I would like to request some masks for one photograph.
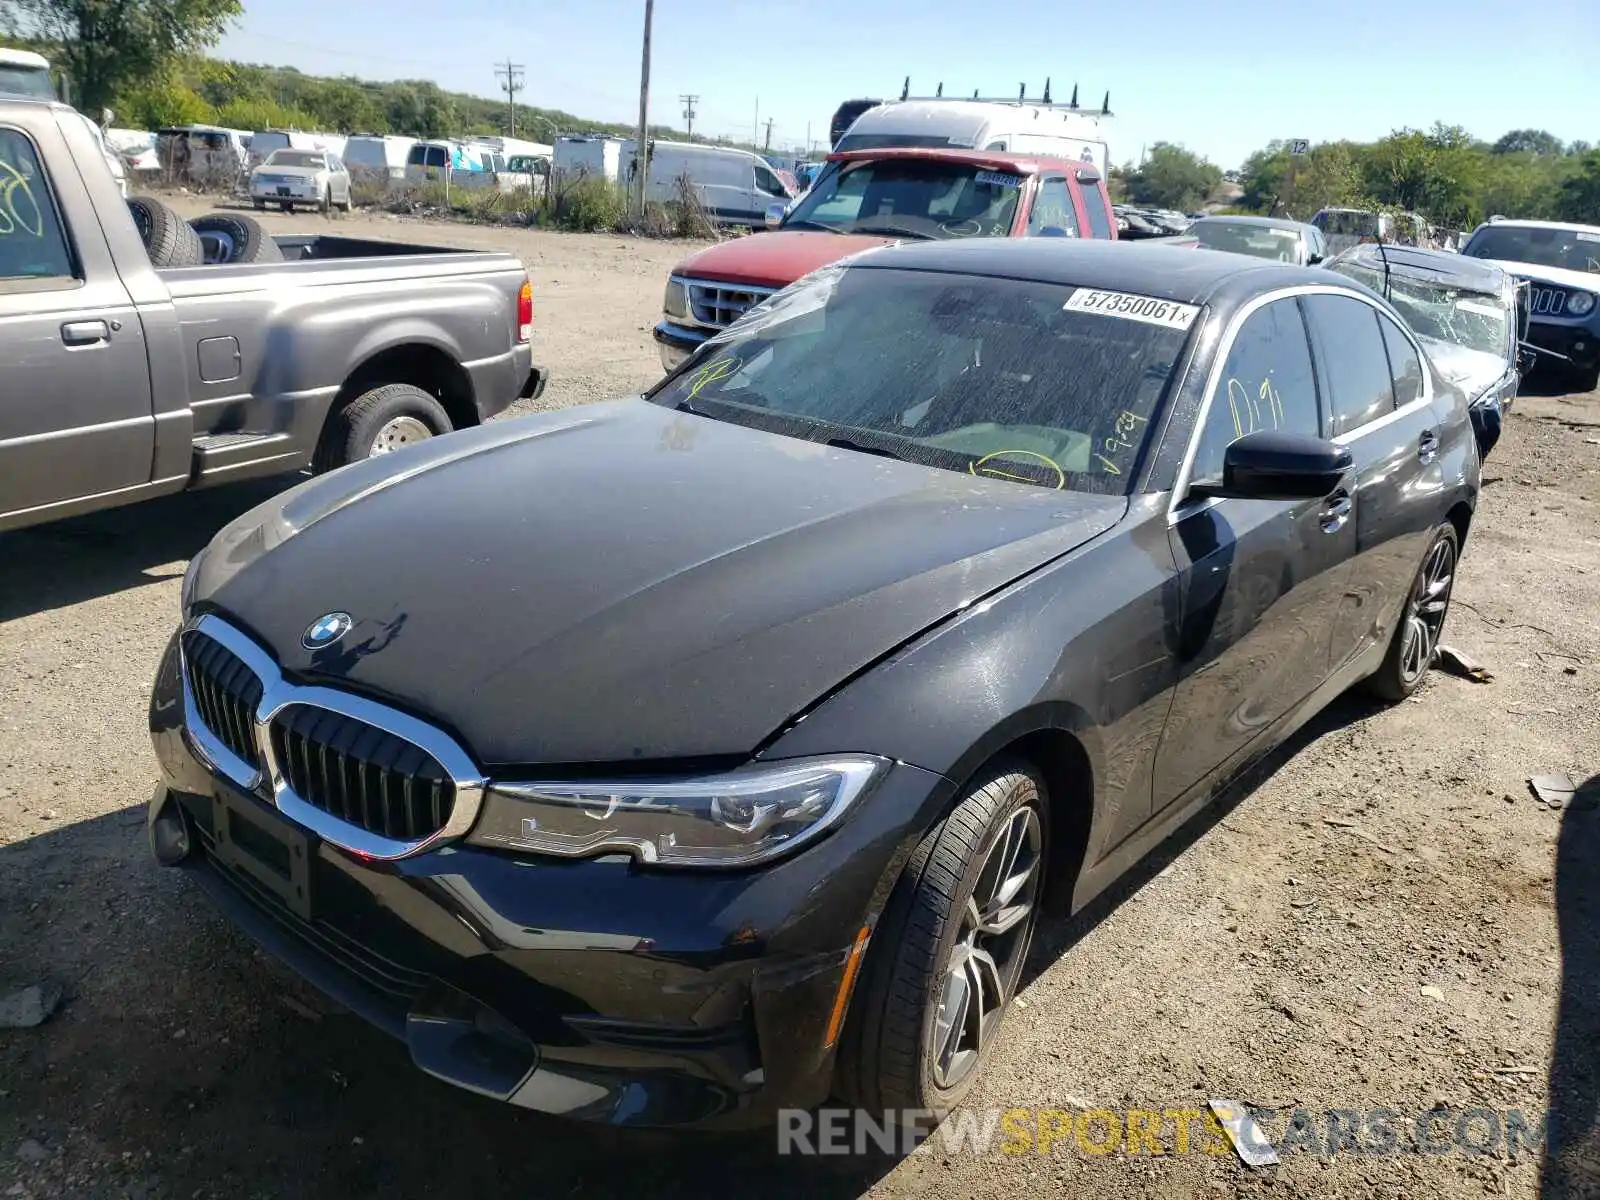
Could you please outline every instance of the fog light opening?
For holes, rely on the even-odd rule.
[[[163,866],[177,866],[190,856],[193,848],[193,840],[186,817],[180,805],[170,794],[149,826],[149,838],[152,852]]]
[[[831,1049],[837,1042],[842,1030],[850,997],[859,974],[861,963],[871,935],[871,925],[864,925],[859,931],[848,953],[824,1040],[824,1049]]]

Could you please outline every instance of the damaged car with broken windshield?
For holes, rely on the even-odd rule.
[[[1435,370],[1470,398],[1470,415],[1481,458],[1486,458],[1499,438],[1503,416],[1513,404],[1524,372],[1531,368],[1534,349],[1525,342],[1529,318],[1527,288],[1495,264],[1442,251],[1364,244],[1349,248],[1326,262],[1325,266],[1365,285],[1389,300],[1419,338]]]

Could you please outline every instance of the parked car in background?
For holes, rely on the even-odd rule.
[[[278,149],[292,149],[330,153],[336,156],[342,156],[348,140],[346,136],[312,131],[268,129],[256,131],[251,135],[248,150],[248,165],[253,167],[264,162]]]
[[[1112,206],[1119,238],[1131,241],[1158,238],[1169,238],[1186,233],[1193,220],[1184,214],[1174,211],[1122,204]]]
[[[497,182],[502,190],[526,190],[535,195],[543,195],[547,187],[551,172],[551,157],[544,155],[517,155],[509,159]]]
[[[851,254],[899,239],[926,240],[1029,236],[1115,239],[1108,194],[1099,173],[1089,164],[1021,155],[928,148],[844,152],[831,155],[811,188],[793,205],[772,204],[768,233],[715,245],[676,264],[666,287],[663,318],[653,330],[663,363],[669,370],[753,306],[809,272]]]
[[[1332,274],[1197,250],[1182,261],[1157,246],[980,239],[882,248],[815,273],[736,325],[645,396],[496,423],[281,493],[223,530],[189,567],[180,622],[156,672],[149,718],[161,780],[146,811],[154,854],[207,892],[234,922],[339,1002],[405,1042],[421,1070],[490,1098],[574,1119],[631,1126],[751,1126],[837,1098],[877,1121],[959,1105],[1001,1046],[1040,914],[1079,911],[1345,690],[1359,683],[1392,702],[1417,691],[1433,659],[1477,497],[1480,471],[1462,396],[1424,370],[1416,342],[1381,298]]]
[[[1525,366],[1531,365],[1531,356],[1521,348],[1528,329],[1529,305],[1527,288],[1497,265],[1438,250],[1357,245],[1328,260],[1324,266],[1365,285],[1389,301],[1417,336],[1435,370],[1466,396],[1481,457],[1485,459],[1499,438],[1503,416],[1515,400]]]
[[[245,171],[249,153],[244,134],[217,125],[196,125],[168,127],[157,130],[157,150],[164,172],[171,181],[203,188],[233,190]]]
[[[124,202],[78,114],[55,103],[0,101],[0,157],[23,179],[10,190],[13,209],[31,198],[37,236],[0,238],[0,375],[6,382],[0,411],[0,531],[166,494],[311,467],[322,471],[484,420],[541,388],[544,374],[531,367],[532,293],[526,270],[515,257],[336,237],[267,239],[252,217],[228,212],[188,223],[149,197]],[[198,227],[230,242],[227,265],[203,265]]]
[[[1104,176],[1109,157],[1101,122],[1110,116],[1108,107],[1102,112],[1079,109],[1075,103],[1062,105],[1041,101],[964,100],[940,98],[924,98],[888,102],[865,110],[834,145],[835,151],[908,147],[932,147],[1030,154],[1093,164]]]
[[[1320,209],[1313,217],[1311,223],[1324,235],[1327,255],[1337,254],[1355,244],[1394,241],[1395,221],[1390,215],[1369,210],[1333,207]]]
[[[835,112],[830,123],[829,150],[838,150],[840,142],[856,119],[865,112],[885,102],[873,99],[854,99],[843,102]]]
[[[314,206],[324,212],[337,208],[349,212],[353,207],[350,176],[341,159],[331,152],[293,149],[276,149],[250,173],[249,194],[255,207],[261,210],[271,203],[289,212],[297,206]]]
[[[1478,226],[1460,249],[1466,257],[1491,260],[1530,285],[1530,324],[1527,340],[1544,353],[1541,366],[1555,366],[1582,391],[1594,391],[1600,384],[1600,266],[1600,225],[1500,219]]]
[[[353,173],[369,172],[376,177],[393,181],[404,180],[409,152],[416,143],[416,138],[395,135],[355,134],[348,137],[341,157],[347,169]]]
[[[1299,266],[1316,265],[1326,257],[1326,248],[1322,233],[1313,225],[1286,219],[1237,215],[1205,216],[1190,223],[1184,232],[1196,239],[1201,247],[1244,254]]]
[[[486,156],[493,151],[469,141],[447,140],[417,141],[408,152],[405,177],[408,183],[441,182],[454,187],[493,187],[495,178]]]
[[[758,154],[732,147],[651,140],[648,150],[647,200],[668,203],[679,200],[682,187],[687,184],[706,213],[717,224],[755,229],[762,227],[772,204],[787,204],[795,193]],[[631,185],[637,165],[636,143],[630,139],[621,148],[623,182]]]
[[[552,163],[553,173],[567,179],[585,177],[597,179],[614,184],[620,182],[623,172],[623,149],[628,146],[630,160],[632,142],[612,135],[563,135],[557,137],[553,150]]]

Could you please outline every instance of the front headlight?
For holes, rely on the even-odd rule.
[[[620,851],[661,866],[740,867],[765,861],[807,843],[835,824],[881,774],[885,759],[852,755],[751,766],[721,775],[686,780],[537,783],[491,783],[477,825],[468,840],[486,846],[576,858]]]
[[[1595,305],[1595,296],[1587,292],[1575,291],[1569,293],[1566,305],[1567,312],[1572,315],[1581,317],[1592,311]]]
[[[686,285],[680,279],[668,278],[663,303],[663,310],[666,315],[683,320],[688,318],[688,306]]]

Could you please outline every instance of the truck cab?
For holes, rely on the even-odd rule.
[[[849,255],[898,241],[1038,236],[1116,239],[1110,203],[1100,171],[1090,163],[1013,154],[934,148],[893,148],[842,152],[831,155],[808,191],[790,206],[773,205],[768,232],[719,244],[679,262],[668,279],[663,317],[653,332],[665,368],[675,369],[705,341],[766,298],[806,274]]]

